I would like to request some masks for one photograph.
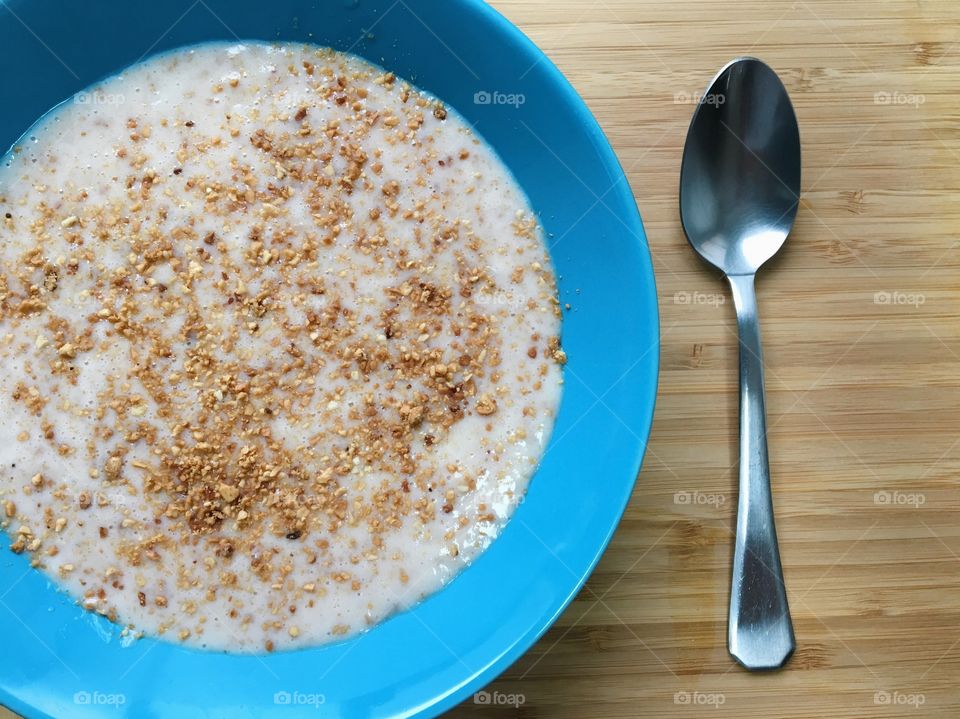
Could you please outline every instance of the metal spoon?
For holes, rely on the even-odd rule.
[[[763,363],[754,280],[756,271],[781,248],[793,224],[800,196],[801,154],[798,126],[788,94],[774,71],[758,59],[740,57],[724,67],[714,79],[695,112],[687,135],[680,178],[680,209],[683,228],[691,245],[701,256],[725,274],[732,288],[740,338],[740,438],[739,499],[728,629],[728,650],[742,665],[751,670],[782,667],[793,651],[795,643],[777,544],[770,485],[766,434]]]

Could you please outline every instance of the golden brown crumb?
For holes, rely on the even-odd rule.
[[[495,400],[488,395],[483,395],[476,401],[476,409],[478,413],[483,416],[488,416],[494,414],[497,410],[497,404]]]

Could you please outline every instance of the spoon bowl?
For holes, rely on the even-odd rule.
[[[739,58],[726,65],[717,75],[699,104],[691,122],[681,168],[680,204],[683,226],[691,245],[703,258],[728,275],[753,274],[781,248],[794,222],[800,197],[801,155],[799,131],[794,111],[786,90],[776,73],[762,61],[754,58]]]

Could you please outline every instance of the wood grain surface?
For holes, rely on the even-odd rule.
[[[880,1],[493,0],[493,5],[524,30],[566,74],[599,119],[630,178],[647,230],[656,269],[662,321],[662,366],[656,418],[640,482],[613,543],[584,590],[553,628],[516,665],[487,688],[486,704],[467,701],[451,717],[739,717],[960,717],[960,433],[960,202],[960,4],[953,0]],[[733,310],[721,276],[696,259],[683,237],[677,214],[678,171],[693,100],[722,64],[738,54],[757,54],[781,73],[798,113],[804,150],[803,202],[794,232],[781,255],[762,272],[758,285],[764,332],[770,452],[780,544],[799,649],[785,671],[755,676],[738,668],[726,653],[725,628],[736,497],[737,359]]]

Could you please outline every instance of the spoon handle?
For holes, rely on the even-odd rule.
[[[777,668],[784,664],[794,650],[795,642],[786,595],[776,535],[770,483],[766,431],[763,364],[759,321],[753,275],[732,275],[727,277],[731,285],[737,315],[739,335],[740,393],[739,498],[728,629],[728,650],[743,666],[752,670]]]

